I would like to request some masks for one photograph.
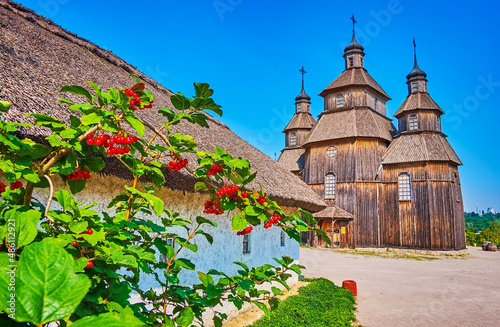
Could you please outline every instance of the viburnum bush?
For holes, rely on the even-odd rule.
[[[220,115],[222,111],[212,98],[213,92],[206,83],[194,83],[195,96],[190,99],[179,93],[170,97],[175,108],[162,108],[157,111],[166,118],[159,126],[152,126],[135,115],[136,109],[153,110],[153,96],[139,80],[131,88],[102,90],[91,81],[95,96],[82,86],[68,85],[61,88],[62,93],[71,93],[85,97],[87,102],[77,103],[61,98],[60,103],[68,105],[69,124],[44,114],[29,113],[37,126],[50,130],[51,134],[41,144],[20,134],[19,127],[31,127],[26,123],[10,122],[0,119],[0,168],[4,182],[0,186],[0,325],[41,326],[54,322],[60,326],[189,326],[195,323],[203,326],[202,312],[228,300],[240,309],[245,302],[253,302],[265,311],[269,309],[257,299],[281,292],[274,286],[271,293],[259,288],[260,284],[278,282],[285,287],[291,271],[299,273],[301,268],[288,257],[275,260],[279,266],[266,265],[251,268],[240,262],[235,262],[240,268],[237,275],[231,276],[214,269],[198,273],[200,284],[186,286],[179,284],[179,274],[185,270],[197,270],[193,262],[180,256],[182,251],[198,251],[193,238],[204,237],[212,244],[214,236],[202,230],[203,225],[217,226],[215,216],[227,211],[233,212],[232,229],[239,235],[248,234],[256,225],[278,226],[294,239],[299,240],[299,232],[313,229],[314,220],[311,214],[299,209],[307,223],[297,214],[288,215],[261,190],[253,190],[246,187],[255,177],[247,160],[233,157],[218,147],[214,152],[196,151],[196,140],[191,136],[172,132],[171,127],[183,121],[209,128],[204,111],[209,110]],[[118,190],[109,204],[108,211],[97,212],[91,208],[97,204],[84,204],[73,196],[85,188],[91,176],[105,168],[105,157],[115,156],[131,173],[134,179],[122,190]],[[197,177],[194,192],[202,192],[206,197],[204,216],[187,219],[168,209],[157,195],[164,184],[166,169],[178,174],[180,170]],[[172,235],[172,229],[181,227],[187,231],[187,237],[176,236],[176,249],[161,237]],[[145,274],[153,276],[157,284],[148,290],[139,289],[139,281]],[[36,188],[47,188],[48,199],[35,199],[33,195]],[[216,311],[213,321],[219,327],[227,315]],[[0,101],[0,114],[9,111],[10,102]],[[130,297],[134,292],[140,294],[142,302],[131,304]],[[55,189],[53,179],[59,179],[70,187]],[[188,162],[186,154],[197,155],[197,162]],[[270,302],[274,308],[279,300],[271,298]],[[314,229],[321,236],[329,240],[321,230]],[[149,138],[144,137],[146,129],[151,132]],[[57,209],[51,206],[54,201],[58,203]],[[145,175],[151,183],[143,183]]]

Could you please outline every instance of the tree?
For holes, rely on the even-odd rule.
[[[179,286],[179,273],[184,270],[195,270],[195,264],[179,255],[181,251],[197,251],[193,238],[204,237],[211,243],[214,237],[201,229],[205,225],[218,226],[212,217],[230,209],[238,213],[232,217],[232,228],[240,235],[250,233],[254,226],[261,224],[279,226],[292,238],[300,241],[299,232],[312,229],[296,214],[286,215],[280,207],[260,190],[248,190],[245,186],[256,177],[247,160],[233,157],[222,149],[216,147],[213,153],[196,150],[197,142],[192,136],[173,133],[171,127],[183,121],[209,128],[204,110],[223,114],[211,97],[213,92],[206,83],[194,83],[195,96],[191,99],[179,93],[170,97],[175,109],[163,108],[157,110],[166,118],[162,126],[152,126],[135,115],[135,110],[153,110],[154,96],[139,81],[131,87],[117,90],[110,87],[107,93],[91,81],[94,95],[82,86],[68,85],[61,88],[61,93],[72,93],[86,98],[86,103],[76,103],[64,98],[59,101],[80,114],[70,116],[70,125],[50,116],[32,113],[36,126],[50,129],[52,134],[40,143],[19,136],[19,127],[30,127],[27,123],[0,121],[0,167],[8,185],[0,184],[0,234],[2,245],[0,252],[0,305],[1,319],[42,326],[50,322],[74,326],[190,326],[209,307],[213,307],[225,300],[232,302],[240,309],[245,302],[253,302],[266,311],[268,307],[254,299],[271,293],[256,288],[261,283],[278,282],[285,287],[291,271],[299,273],[301,267],[293,263],[291,258],[275,259],[278,266],[267,265],[251,268],[240,262],[234,262],[241,268],[234,277],[214,269],[198,273],[201,283],[190,286]],[[108,207],[115,213],[92,211],[93,205],[84,205],[74,196],[83,190],[92,174],[105,168],[105,156],[114,156],[133,174],[133,182],[115,195]],[[191,221],[168,209],[157,195],[166,179],[162,169],[178,172],[183,169],[196,177],[195,192],[206,192],[205,215]],[[181,226],[189,233],[187,238],[177,237],[178,250],[160,240],[174,226]],[[138,284],[141,273],[153,275],[161,291],[141,290]],[[48,188],[50,195],[46,204],[32,198],[35,188]],[[143,303],[129,304],[131,291],[142,293]],[[56,177],[68,184],[70,191],[62,188],[55,191],[53,181]],[[186,153],[197,154],[197,168],[187,165]],[[161,224],[137,217],[139,212],[159,217]],[[225,314],[215,312],[214,324],[221,327]],[[310,213],[299,210],[311,226],[315,221]],[[10,103],[1,101],[0,113],[9,111]],[[140,184],[140,177],[149,177],[150,184]],[[324,231],[313,229],[322,237],[329,241]],[[145,130],[152,131],[152,137],[144,140]],[[155,259],[158,252],[165,256],[161,263]],[[58,203],[62,210],[50,208],[53,201]],[[273,286],[272,293],[281,292]]]

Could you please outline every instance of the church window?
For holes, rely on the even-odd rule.
[[[337,152],[337,148],[334,146],[328,148],[326,153],[329,158],[332,158],[336,156]]]
[[[325,182],[325,199],[333,199],[335,198],[336,184],[336,175],[333,173],[329,173],[326,175]]]
[[[409,128],[410,130],[414,130],[418,129],[418,119],[417,114],[411,114],[410,117],[409,124]]]
[[[361,67],[363,67],[363,57],[360,58]]]
[[[414,92],[418,91],[418,84],[416,83],[412,83],[412,91]]]
[[[436,130],[439,131],[440,129],[440,121],[439,117],[436,117]]]
[[[296,145],[296,133],[294,132],[292,132],[290,138],[290,145]]]
[[[339,108],[343,107],[343,96],[342,94],[338,94],[337,96],[336,105],[337,103],[337,108]]]
[[[247,234],[243,236],[243,253],[246,254],[250,253],[250,243],[249,245],[250,239],[248,234]]]
[[[407,173],[403,173],[398,176],[398,187],[399,199],[400,201],[404,201],[411,200],[411,188],[410,175]]]
[[[285,246],[285,233],[282,229],[280,236],[280,246]]]
[[[348,68],[354,67],[353,66],[353,56],[349,56],[351,57],[348,57]]]
[[[300,105],[299,103],[297,108],[299,113],[301,110],[301,104]]]
[[[374,102],[374,110],[377,110],[378,104],[378,99],[379,98],[375,97]]]

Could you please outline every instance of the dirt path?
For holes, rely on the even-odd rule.
[[[441,260],[421,261],[406,259],[396,259],[373,256],[339,253],[327,250],[301,248],[300,263],[306,266],[305,277],[324,277],[330,279],[337,285],[341,285],[342,280],[351,279],[356,280],[358,293],[358,311],[357,316],[360,325],[367,327],[440,326],[500,326],[500,252],[487,252],[477,248],[469,248],[470,255],[467,259],[457,258],[445,258]]]

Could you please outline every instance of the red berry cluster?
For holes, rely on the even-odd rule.
[[[243,230],[237,232],[237,235],[245,235],[249,233],[253,230],[253,227],[251,226],[249,226]]]
[[[172,161],[168,163],[167,168],[171,171],[173,171],[177,173],[179,171],[185,166],[188,164],[188,160],[187,159],[183,159],[183,160],[179,162],[177,161]]]
[[[13,190],[21,188],[23,186],[22,182],[18,181],[16,181],[10,185],[10,189]]]
[[[90,145],[102,146],[107,149],[107,155],[122,155],[130,152],[130,148],[128,145],[138,141],[138,138],[134,136],[127,136],[115,135],[112,137],[106,134],[102,134],[98,136],[94,136],[93,134],[87,134],[87,144]],[[124,147],[120,147],[116,145],[125,145]]]
[[[210,167],[210,169],[207,173],[207,175],[215,175],[219,172],[223,171],[223,168],[221,166],[214,164]]]
[[[235,186],[231,187],[224,187],[219,190],[216,194],[219,196],[223,196],[229,193],[230,197],[234,196],[234,192],[238,191],[239,189],[239,187],[238,186]]]
[[[130,90],[125,90],[124,92],[129,98],[129,109],[135,110],[140,109],[148,108],[152,108],[152,105],[153,101],[151,101],[151,103],[147,105],[141,106],[141,100],[139,96],[134,91],[129,89]]]
[[[217,209],[214,205],[214,202],[209,200],[210,201],[206,201],[204,205],[205,205],[205,209],[203,212],[206,214],[214,214],[219,215],[225,212],[221,209]]]
[[[273,216],[271,216],[267,223],[264,226],[266,229],[272,227],[272,225],[276,223],[280,220],[281,220],[281,216],[277,215]]]
[[[0,194],[4,192],[5,192],[6,188],[5,184],[1,183],[0,184]]]
[[[244,191],[241,192],[241,197],[243,198],[247,198],[248,196],[248,194]]]
[[[263,204],[265,203],[267,199],[266,198],[265,196],[260,198],[257,200],[258,203],[262,205]]]
[[[88,171],[83,170],[79,170],[79,168],[76,168],[74,173],[70,174],[69,174],[65,177],[69,180],[75,180],[90,179],[91,177]]]

